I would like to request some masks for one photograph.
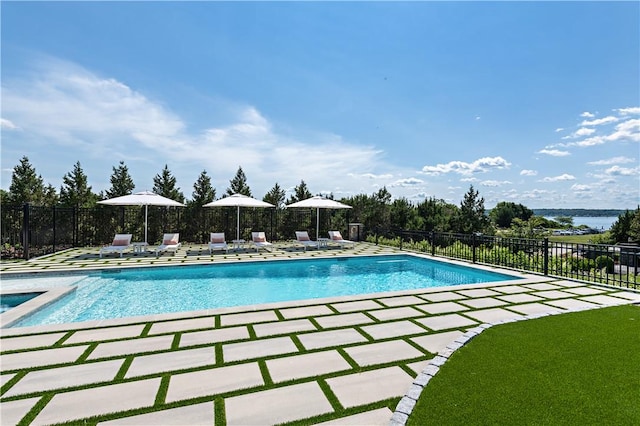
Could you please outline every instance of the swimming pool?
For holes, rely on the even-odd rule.
[[[518,277],[406,255],[321,259],[266,261],[211,265],[106,270],[88,274],[75,283],[77,290],[14,324],[13,327],[64,323],[189,311],[277,302],[417,289],[518,279]]]

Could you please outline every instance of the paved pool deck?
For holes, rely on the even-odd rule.
[[[68,324],[0,329],[0,421],[2,425],[19,424],[45,425],[68,422],[107,425],[233,425],[308,424],[377,425],[402,424],[429,378],[454,350],[488,325],[578,310],[640,302],[640,293],[632,291],[485,267],[520,277],[515,281],[332,298]],[[360,242],[353,248],[304,251],[289,244],[276,245],[273,252],[210,253],[202,246],[185,246],[174,256],[129,255],[99,259],[97,249],[78,249],[19,264],[1,264],[2,279],[6,284],[25,273],[37,276],[46,271],[74,271],[97,268],[190,264],[301,258],[397,254],[401,251]]]

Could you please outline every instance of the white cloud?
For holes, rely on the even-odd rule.
[[[469,177],[465,178],[461,178],[460,181],[461,182],[474,182],[478,181],[478,179],[474,177]]]
[[[6,130],[17,130],[18,128],[13,122],[7,119],[1,118],[0,119],[0,128]]]
[[[616,117],[612,116],[608,116],[598,119],[597,119],[590,121],[586,120],[581,123],[581,126],[595,126],[617,122],[619,119]]]
[[[365,173],[359,174],[353,173],[349,173],[348,176],[357,178],[376,179],[389,179],[393,177],[393,175],[391,174],[382,174],[378,175],[371,173]]]
[[[568,174],[563,174],[558,176],[552,177],[546,177],[539,181],[541,182],[551,182],[566,181],[573,180],[577,179],[572,175]]]
[[[483,173],[491,170],[508,168],[511,164],[506,160],[499,156],[497,157],[486,157],[478,159],[471,163],[460,161],[454,161],[444,164],[439,164],[435,166],[425,166],[422,168],[422,172],[429,175],[437,175],[449,173],[456,173],[464,175],[470,175],[476,173]]]
[[[579,129],[571,135],[574,137],[581,137],[588,136],[596,132],[596,130],[595,129],[583,127]]]
[[[584,112],[580,114],[580,117],[589,118],[593,118],[596,116],[592,113],[588,112]]]
[[[615,110],[617,111],[621,114],[619,115],[639,115],[640,113],[640,107],[630,107],[628,108],[622,108]]]
[[[489,187],[497,187],[513,183],[509,181],[508,181],[486,180],[478,183],[482,186]]]
[[[610,176],[636,176],[640,174],[640,166],[633,168],[624,168],[616,165],[609,168],[605,170],[605,173]]]
[[[571,190],[575,192],[588,192],[592,190],[592,188],[588,185],[579,184],[575,184],[571,186]]]
[[[424,183],[424,181],[416,178],[406,178],[404,179],[400,179],[390,184],[389,187],[410,187],[422,184]]]
[[[558,157],[568,156],[571,155],[568,151],[563,151],[552,149],[543,149],[539,151],[536,153],[543,154]]]
[[[618,156],[619,157],[614,157],[609,159],[605,159],[596,161],[589,162],[586,164],[591,165],[597,165],[595,166],[605,165],[620,164],[631,163],[635,161],[633,158]]]
[[[566,130],[563,128],[557,128],[556,127],[555,132],[560,132]]]
[[[529,170],[523,169],[525,170],[521,170],[520,175],[523,176],[535,176],[539,173],[537,171],[533,170]]]

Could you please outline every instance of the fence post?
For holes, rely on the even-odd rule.
[[[475,264],[477,260],[476,247],[476,233],[473,233],[472,236],[472,263],[474,263]]]
[[[54,254],[56,251],[55,246],[56,248],[56,207],[56,205],[52,206],[52,216],[53,222],[52,226],[53,238],[52,246],[53,244],[52,251]]]
[[[23,205],[23,217],[22,232],[23,254],[23,258],[28,261],[29,258],[29,246],[30,224],[30,206],[28,202]]]
[[[549,259],[549,239],[546,237],[544,238],[543,247],[544,258],[543,263],[543,273],[546,277],[548,275]]]

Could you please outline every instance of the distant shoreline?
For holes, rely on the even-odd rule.
[[[555,217],[565,216],[594,217],[610,217],[614,216],[617,217],[626,212],[628,210],[610,209],[531,209],[536,216]],[[629,209],[630,212],[635,209]]]

